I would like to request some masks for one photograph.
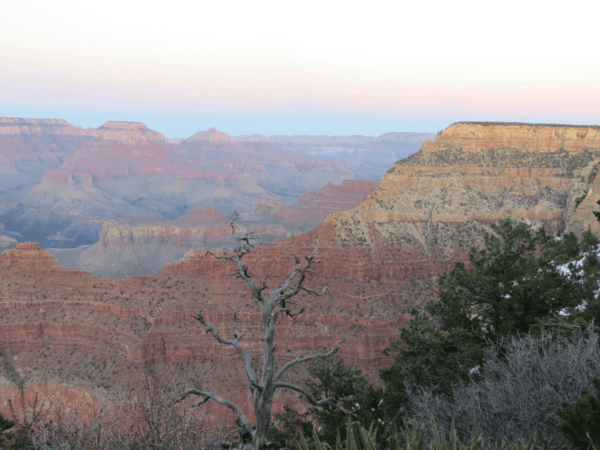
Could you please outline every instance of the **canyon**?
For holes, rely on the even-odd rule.
[[[232,138],[214,128],[200,132],[176,144],[169,142],[163,135],[146,127],[143,123],[109,121],[98,128],[75,127],[63,120],[0,118],[0,221],[4,226],[0,232],[20,242],[37,240],[43,248],[72,248],[97,243],[104,221],[132,218],[175,220],[206,204],[227,213],[248,211],[255,200],[264,198],[292,204],[305,192],[323,187],[329,182],[337,184],[355,178],[348,162],[314,158],[309,155],[299,155],[266,142],[250,143],[233,142]]]
[[[354,177],[358,180],[380,181],[381,177],[395,161],[405,158],[419,150],[422,144],[426,140],[435,138],[435,134],[429,133],[401,132],[389,132],[376,137],[359,135],[349,136],[293,135],[275,135],[271,136],[257,135],[232,136],[233,142],[268,142],[279,148],[286,149],[298,154],[309,155],[317,159],[332,159],[339,162],[350,162]]]
[[[458,261],[466,261],[469,248],[482,245],[484,233],[492,231],[489,225],[506,217],[553,230],[599,231],[593,211],[600,209],[594,202],[600,195],[597,167],[600,162],[600,127],[540,124],[459,122],[447,127],[412,156],[394,163],[378,184],[356,207],[331,213],[313,230],[253,249],[243,260],[258,282],[265,281],[271,290],[281,285],[294,268],[294,256],[308,255],[317,246],[316,265],[305,284],[316,289],[328,285],[328,294],[316,298],[303,291],[294,303],[307,311],[296,318],[280,318],[277,329],[278,364],[331,346],[342,339],[339,356],[345,364],[355,366],[377,383],[379,369],[392,363],[382,352],[410,320],[410,311],[436,298],[438,278]],[[234,401],[246,411],[251,410],[251,400],[239,356],[231,349],[216,342],[191,316],[201,310],[223,335],[230,338],[236,329],[233,319],[236,312],[245,334],[242,344],[255,359],[261,355],[258,309],[243,281],[230,275],[235,268],[203,250],[189,250],[183,260],[168,264],[157,274],[112,280],[59,266],[57,259],[34,242],[23,242],[0,254],[0,339],[2,343],[2,375],[0,379],[0,413],[6,413],[8,399],[16,399],[22,382],[30,399],[35,391],[53,392],[72,403],[94,400],[100,403],[118,401],[116,391],[127,382],[135,384],[150,367],[163,374],[169,367],[186,386],[210,389]],[[254,203],[248,215],[295,218],[302,209],[268,200]],[[305,407],[294,393],[281,391],[274,409],[281,412],[284,403],[300,409]],[[232,419],[222,408],[213,405],[207,409],[212,421]],[[197,212],[220,226],[225,226],[222,216],[206,208]],[[308,377],[305,366],[289,374],[289,380],[300,383]],[[178,151],[191,155],[184,145]]]
[[[331,213],[351,208],[363,201],[365,197],[377,187],[377,182],[346,180],[339,186],[329,183],[322,188],[303,194],[297,202],[290,205],[270,199],[257,199],[248,213],[243,213],[235,223],[236,236],[232,234],[231,217],[209,206],[200,207],[183,217],[173,221],[157,219],[151,221],[140,219],[126,219],[107,221],[103,223],[99,241],[91,246],[84,246],[74,249],[47,249],[58,259],[60,266],[86,271],[99,276],[118,279],[126,278],[136,275],[151,275],[157,273],[167,264],[182,259],[190,250],[231,250],[237,246],[236,235],[253,232],[253,245],[261,246],[314,229]]]

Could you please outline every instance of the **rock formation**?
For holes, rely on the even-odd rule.
[[[138,275],[149,275],[157,273],[167,264],[179,260],[191,250],[231,250],[238,244],[231,232],[230,219],[227,215],[208,206],[204,206],[175,221],[168,221],[157,219],[150,221],[123,219],[104,222],[99,241],[95,245],[71,249],[50,249],[51,253],[57,257],[62,266],[86,271],[104,277],[120,279]],[[340,186],[329,184],[318,190],[305,193],[296,204],[289,205],[269,199],[256,200],[249,214],[244,214],[236,224],[236,232],[241,233],[254,232],[254,245],[261,246],[313,229],[330,213],[351,208],[357,205],[377,186],[375,182],[347,180]]]
[[[277,135],[270,136],[256,135],[234,136],[233,142],[268,142],[278,147],[293,151],[294,153],[310,155],[318,159],[329,158],[350,163],[356,179],[375,181],[379,182],[382,176],[396,160],[405,158],[417,151],[425,140],[434,138],[436,134],[426,133],[412,133],[390,132],[377,137],[357,135],[353,136]]]
[[[148,129],[143,123],[109,121],[97,129],[74,127],[64,120],[0,118],[0,221],[6,225],[5,234],[22,242],[28,240],[38,241],[44,247],[73,248],[98,242],[99,221],[127,218],[176,219],[205,204],[229,213],[234,211],[247,212],[254,201],[260,198],[294,202],[307,190],[321,187],[330,181],[338,183],[353,176],[347,165],[330,160],[324,161],[282,150],[269,144],[254,145],[234,144],[229,136],[214,129],[198,133],[178,144],[171,144],[160,133]],[[54,238],[59,232],[65,238],[59,241]]]
[[[223,142],[224,143],[233,143],[232,138],[226,134],[218,131],[214,127],[205,132],[198,132],[182,142],[189,143],[195,141]]]
[[[260,341],[255,319],[256,310],[243,283],[229,276],[232,267],[222,266],[214,257],[191,258],[188,263],[179,263],[152,277],[136,277],[120,281],[102,279],[87,273],[60,268],[53,257],[34,243],[22,243],[0,255],[0,281],[4,287],[0,303],[0,336],[2,343],[3,370],[0,379],[0,413],[7,413],[7,399],[17,399],[19,383],[24,382],[29,396],[42,387],[76,404],[92,399],[113,401],[116,390],[129,382],[134,385],[140,380],[145,369],[153,366],[160,373],[168,363],[181,382],[193,376],[204,387],[213,386],[224,395],[228,395],[246,409],[250,406],[236,356],[216,343],[190,316],[200,308],[208,312],[208,317],[226,336],[232,333],[233,308],[237,309],[247,335],[245,346],[257,358],[260,354]],[[345,311],[340,312],[340,298],[304,299],[311,311],[297,320],[284,319],[278,329],[278,340],[282,358],[292,358],[312,349],[319,349],[344,336],[348,347],[353,349],[350,362],[364,367],[375,362],[380,365],[390,362],[377,351],[385,346],[406,317],[368,317],[353,306],[359,297],[352,295],[345,299]],[[291,256],[278,252],[267,256],[285,264],[275,274],[291,269]],[[210,412],[215,419],[222,417],[223,410],[214,407]],[[293,406],[298,400],[288,393],[286,398]],[[304,370],[292,376],[297,380],[307,375]],[[324,280],[317,278],[311,280],[311,285],[320,285]],[[370,307],[362,302],[361,309]],[[277,408],[281,410],[282,404],[280,399]]]
[[[155,142],[166,143],[167,141],[163,135],[155,131],[149,130],[143,123],[135,122],[108,121],[97,129],[91,129],[88,133],[92,136],[99,139],[110,141],[117,141],[128,145],[142,143]]]
[[[307,223],[306,231],[313,228],[327,217],[331,213],[353,208],[363,201],[365,197],[377,187],[378,183],[368,181],[346,180],[339,186],[329,183],[320,189],[304,193],[297,202],[291,205],[267,199],[260,199],[254,203],[250,212],[250,216],[266,219],[281,219],[289,221],[294,224]]]
[[[331,293],[315,299],[304,292],[297,302],[306,308],[306,314],[282,321],[277,333],[280,361],[328,346],[343,336],[346,340],[339,353],[346,363],[358,367],[376,382],[378,369],[392,362],[381,353],[410,319],[409,311],[436,297],[438,277],[458,260],[465,260],[470,246],[482,244],[482,237],[494,221],[508,217],[557,230],[569,226],[579,231],[596,226],[589,205],[600,195],[595,169],[600,160],[599,127],[515,124],[457,123],[447,128],[410,158],[397,162],[365,200],[353,209],[332,213],[313,231],[253,250],[244,260],[258,281],[265,281],[270,288],[277,287],[292,270],[295,255],[309,254],[313,246],[319,246],[315,270],[307,284],[318,288],[326,283]],[[234,269],[202,251],[169,265],[156,275],[118,281],[98,278],[87,273],[60,268],[48,253],[29,243],[20,244],[0,255],[0,309],[0,333],[5,368],[0,388],[3,400],[16,393],[15,379],[24,378],[32,385],[55,385],[95,394],[105,400],[123,382],[139,379],[144,368],[153,365],[161,371],[168,362],[182,381],[193,377],[200,388],[212,388],[249,410],[250,400],[240,362],[236,352],[217,344],[190,316],[201,308],[212,323],[228,337],[234,332],[233,311],[237,311],[246,334],[243,343],[252,355],[260,356],[260,341],[254,318],[258,311],[242,281],[228,275]],[[299,407],[297,397],[286,392],[277,402],[276,411],[286,402]],[[304,368],[290,375],[295,382],[307,375]],[[215,419],[224,412],[216,407],[210,410]],[[211,211],[211,220],[220,221]]]

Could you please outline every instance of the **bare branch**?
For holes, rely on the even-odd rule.
[[[243,412],[235,404],[228,400],[222,398],[213,392],[209,391],[203,391],[195,389],[191,389],[182,393],[174,403],[178,403],[191,395],[196,395],[202,397],[202,399],[197,406],[204,404],[210,399],[214,400],[214,401],[227,407],[236,413],[242,424],[248,433],[250,433],[253,438],[256,432],[252,427]]]
[[[288,362],[274,375],[275,354],[276,350],[273,340],[275,323],[282,312],[293,318],[305,310],[295,305],[292,299],[286,307],[286,301],[298,294],[302,290],[312,295],[324,295],[329,288],[326,284],[320,293],[303,285],[308,273],[314,273],[311,269],[318,247],[314,247],[310,256],[303,256],[307,263],[299,268],[301,259],[291,251],[296,265],[281,287],[272,291],[268,299],[262,293],[268,287],[264,281],[260,284],[256,283],[242,259],[250,252],[252,233],[246,233],[244,237],[236,239],[239,244],[232,254],[214,255],[219,259],[233,262],[236,266],[234,273],[245,281],[251,290],[252,294],[262,305],[262,319],[261,324],[264,331],[263,344],[263,361],[262,370],[254,369],[252,359],[242,348],[240,342],[244,335],[236,312],[234,316],[236,326],[235,339],[226,339],[219,334],[212,324],[207,321],[202,311],[195,317],[219,343],[233,346],[244,360],[252,394],[256,419],[256,430],[252,429],[246,418],[235,404],[219,397],[214,392],[197,389],[191,389],[180,395],[178,402],[190,395],[196,395],[202,397],[198,405],[206,403],[211,399],[229,408],[235,412],[245,428],[253,438],[253,448],[260,448],[269,445],[267,438],[269,429],[272,425],[271,412],[274,391],[278,388],[288,388],[303,394],[313,405],[333,407],[347,414],[355,415],[330,399],[315,400],[309,392],[293,384],[278,381],[286,371],[300,363],[329,357],[338,351],[340,342],[336,342],[333,348],[324,353],[295,359]],[[239,216],[236,211],[231,221],[232,234],[235,233],[234,222]]]
[[[295,260],[295,264],[300,264],[300,260],[296,254],[292,251],[290,251],[290,253],[293,257],[294,255]]]
[[[306,277],[306,273],[313,263],[313,259],[318,249],[319,248],[315,246],[310,256],[304,256],[307,261],[305,266],[298,268],[294,268],[293,272],[286,280],[282,287],[271,292],[270,300],[271,304],[281,303],[290,298],[298,294],[299,291],[303,289],[316,295],[319,295],[315,292],[303,287],[303,283]],[[292,287],[289,285],[299,271],[300,275],[297,283]]]
[[[329,398],[324,399],[320,400],[315,400],[312,395],[302,388],[293,384],[285,382],[278,382],[274,384],[275,389],[280,388],[286,388],[294,390],[300,393],[305,396],[308,401],[312,404],[316,406],[331,406],[337,409],[345,414],[350,415],[356,417],[356,414],[338,405]]]
[[[292,273],[285,281],[284,285],[278,289],[275,290],[271,292],[271,302],[278,300],[277,296],[279,296],[283,297],[283,295],[284,291],[290,287],[290,283],[294,278],[296,275],[298,269],[295,268],[292,272]],[[286,299],[292,296],[291,294],[290,296],[286,298]]]
[[[317,296],[321,296],[325,294],[329,289],[329,288],[326,284],[320,292],[317,292],[309,288],[304,287],[306,286],[301,286],[301,289],[309,293]]]
[[[240,247],[235,248],[236,255],[217,255],[216,257],[220,259],[225,259],[233,262],[238,266],[234,273],[245,281],[250,288],[254,297],[263,304],[265,300],[261,293],[268,287],[263,283],[260,287],[256,284],[248,270],[247,266],[242,261],[243,256],[249,253],[249,249]],[[241,240],[246,240],[245,238],[241,238]]]
[[[343,343],[345,339],[341,341],[336,342],[333,348],[326,353],[318,354],[313,355],[304,357],[300,357],[286,363],[278,372],[275,376],[273,380],[278,381],[283,374],[292,367],[297,364],[318,359],[322,359],[327,358],[335,354],[339,349],[339,345]]]
[[[273,317],[275,321],[276,321],[278,317],[282,312],[286,313],[286,315],[290,317],[295,321],[295,317],[305,312],[305,308],[300,308],[296,313],[292,312],[290,308],[286,307],[280,307],[273,313]]]
[[[232,345],[238,352],[244,361],[245,363],[245,367],[248,378],[252,385],[260,389],[256,376],[256,374],[252,366],[252,359],[243,349],[240,344],[240,342],[244,335],[240,328],[237,313],[233,316],[236,322],[236,337],[232,340],[221,337],[212,324],[206,321],[202,311],[201,310],[198,316],[192,316],[207,328],[207,332],[211,332],[217,341],[223,344]]]
[[[234,216],[231,218],[230,225],[232,229],[232,236],[235,232],[234,227],[234,221],[238,219],[239,218],[239,214],[235,211],[234,212]]]
[[[259,238],[254,237],[250,236],[255,233],[256,233],[256,231],[252,231],[245,234],[245,236],[241,238],[237,238],[235,239],[239,242],[245,242],[247,246],[254,248],[254,246],[249,242],[251,239],[255,240]]]

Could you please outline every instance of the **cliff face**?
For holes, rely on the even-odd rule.
[[[298,303],[308,311],[295,320],[282,320],[277,331],[280,363],[347,338],[339,353],[345,363],[356,366],[376,380],[378,370],[392,361],[380,353],[408,322],[410,310],[436,298],[438,277],[458,260],[465,260],[470,246],[482,244],[483,234],[495,220],[509,217],[552,228],[583,229],[596,226],[589,206],[600,195],[594,169],[600,160],[600,139],[594,137],[597,127],[558,127],[541,125],[457,123],[440,133],[435,141],[410,158],[397,162],[365,200],[354,208],[329,215],[324,222],[312,231],[252,251],[244,260],[258,282],[265,281],[270,288],[280,285],[293,268],[293,253],[300,256],[310,254],[314,245],[319,247],[314,269],[306,283],[316,289],[327,283],[331,291],[324,297],[299,296]],[[257,308],[242,281],[229,275],[234,268],[203,252],[191,253],[187,259],[166,266],[159,274],[118,281],[60,268],[33,244],[20,245],[0,255],[0,281],[5,288],[0,292],[0,335],[8,367],[37,383],[53,383],[108,397],[118,385],[140,378],[143,368],[153,364],[160,369],[169,363],[181,381],[194,377],[202,387],[213,388],[220,395],[233,398],[243,409],[251,406],[244,374],[235,351],[218,345],[190,316],[202,309],[215,327],[228,337],[234,332],[233,311],[237,311],[246,334],[243,343],[253,356],[260,357],[260,340],[257,326]],[[17,389],[5,374],[0,393],[5,398]],[[280,411],[284,401],[296,402],[289,393],[283,393],[275,408]],[[307,377],[304,369],[289,375],[294,382]],[[216,407],[210,411],[216,419],[223,411]],[[518,139],[506,135],[513,127]],[[576,202],[585,192],[587,196],[576,208]]]
[[[97,129],[90,129],[89,134],[94,137],[102,140],[117,141],[127,144],[133,144],[151,142],[167,143],[166,138],[161,134],[155,131],[149,130],[143,123],[135,122],[108,121]]]
[[[460,148],[465,153],[487,152],[491,150],[507,149],[529,153],[552,153],[561,151],[574,152],[582,152],[588,149],[597,148],[600,137],[600,127],[593,126],[509,123],[479,123],[468,122],[454,124],[438,134],[438,138],[434,142],[426,141],[423,145],[423,150],[427,152],[438,152],[454,148]]]
[[[263,197],[291,203],[309,189],[320,188],[329,181],[340,182],[353,176],[346,164],[319,160],[280,149],[270,144],[250,145],[234,144],[229,136],[214,129],[199,133],[178,144],[171,144],[160,133],[148,129],[143,123],[110,121],[96,129],[75,127],[63,120],[0,118],[0,222],[5,223],[5,234],[20,241],[39,241],[43,247],[75,248],[97,242],[99,229],[97,221],[110,220],[117,217],[173,220],[205,204],[229,213],[234,211],[247,212],[254,201]],[[52,239],[59,234],[65,239]],[[153,271],[162,266],[158,262]]]
[[[117,281],[59,267],[55,259],[35,243],[22,243],[0,255],[0,336],[2,343],[3,370],[0,376],[0,413],[7,412],[7,400],[18,395],[17,379],[24,382],[30,396],[40,387],[56,392],[69,402],[80,403],[94,397],[99,401],[114,401],[117,389],[129,383],[135,386],[142,379],[145,368],[153,367],[161,374],[169,365],[179,382],[194,378],[205,388],[213,388],[248,411],[251,404],[244,383],[245,375],[239,371],[238,355],[214,341],[191,316],[201,309],[207,311],[207,318],[227,337],[233,332],[233,311],[237,309],[245,334],[244,345],[253,357],[260,358],[260,331],[257,327],[258,312],[244,283],[228,275],[233,269],[210,255],[171,265],[157,275]],[[391,362],[379,352],[407,318],[398,313],[391,316],[372,307],[377,303],[361,300],[358,283],[348,282],[345,290],[337,295],[314,298],[303,296],[300,302],[307,304],[309,312],[295,320],[281,318],[276,336],[282,360],[302,355],[309,349],[318,350],[346,337],[345,358],[362,368],[372,365],[376,367]],[[256,261],[274,258],[266,265],[284,263],[265,279],[272,287],[283,281],[280,275],[291,271],[292,265],[288,246],[268,252],[262,252],[248,261],[260,271],[255,276],[264,277],[263,268]],[[227,416],[226,410],[214,406],[208,414],[215,421]],[[298,381],[306,376],[305,369],[291,373],[289,379]],[[309,286],[319,287],[325,282],[324,278],[311,276]],[[297,405],[296,397],[288,393],[282,398]],[[276,411],[282,411],[283,399],[276,402]],[[300,248],[300,255],[311,249]]]
[[[137,275],[150,275],[158,272],[167,264],[181,259],[191,250],[207,251],[234,249],[237,242],[231,232],[230,219],[227,215],[208,206],[204,206],[175,221],[154,220],[150,221],[114,220],[104,222],[100,235],[99,242],[87,248],[53,251],[63,266],[87,271],[96,275],[119,279]],[[315,228],[328,214],[358,205],[378,184],[371,182],[348,180],[340,186],[329,184],[318,190],[305,193],[297,203],[291,205],[266,199],[256,201],[249,214],[242,215],[235,225],[236,233],[253,232],[256,239],[253,244],[257,246],[270,244],[277,241]]]
[[[263,136],[259,135],[233,136],[233,142],[268,142],[275,146],[301,154],[309,155],[318,159],[327,158],[350,163],[355,178],[362,180],[380,181],[382,176],[394,162],[418,151],[422,143],[427,139],[433,139],[436,134],[428,133],[412,133],[390,132],[377,137],[357,135],[353,136],[296,135]]]
[[[27,135],[54,134],[85,135],[86,131],[79,127],[74,127],[63,119],[34,119],[12,118],[6,118],[2,117],[0,120],[0,135]]]
[[[96,129],[92,128],[82,129],[84,128],[74,126],[62,119],[34,119],[12,118],[0,118],[0,135],[27,136],[52,135],[75,136],[86,136],[104,140],[117,141],[125,143],[147,142],[150,141],[167,142],[165,137],[159,133],[148,129],[143,123],[137,122],[131,122],[109,121]]]
[[[600,137],[597,127],[566,127],[518,124],[500,125],[460,123],[451,126],[439,134],[435,142],[426,142],[420,152],[397,163],[383,178],[377,189],[358,208],[330,215],[324,223],[332,228],[332,240],[343,247],[366,248],[409,246],[427,253],[436,248],[450,258],[479,243],[490,222],[508,217],[525,220],[538,225],[545,224],[556,230],[574,224],[574,215],[579,218],[577,231],[596,226],[588,201],[575,207],[576,199],[589,190],[600,158]]]
[[[70,250],[72,263],[67,266],[109,278],[120,279],[138,275],[149,275],[157,273],[167,264],[182,259],[192,248],[199,251],[233,249],[237,244],[230,225],[230,219],[225,214],[210,207],[206,206],[194,210],[188,215],[174,221],[155,220],[151,221],[138,221],[116,220],[104,222],[98,243],[82,250],[76,249]],[[237,233],[255,232],[254,236],[260,244],[271,243],[291,234],[283,226],[240,222],[235,227]],[[64,250],[56,255],[66,262],[67,256]]]
[[[222,142],[225,143],[233,143],[233,139],[225,133],[219,132],[214,127],[204,132],[198,132],[196,133],[186,140],[182,141],[185,143],[196,141]]]
[[[310,191],[302,195],[297,202],[291,205],[266,199],[257,200],[253,205],[249,215],[257,217],[288,220],[294,223],[307,222],[313,228],[330,214],[334,212],[350,209],[361,203],[367,195],[371,193],[377,186],[377,182],[350,180],[346,180],[339,186],[329,183],[321,189]]]

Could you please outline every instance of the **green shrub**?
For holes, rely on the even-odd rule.
[[[583,194],[583,195],[577,198],[576,197],[575,204],[575,208],[577,208],[583,201],[586,198],[587,194]]]
[[[22,431],[12,432],[8,432],[15,426],[15,422],[10,420],[5,419],[0,413],[0,449],[19,450],[27,450],[32,449],[31,442]],[[7,443],[12,441],[12,444]]]
[[[575,448],[583,450],[588,449],[590,443],[596,448],[600,447],[600,378],[596,377],[591,381],[597,392],[593,393],[586,389],[582,389],[580,397],[576,399],[574,403],[563,402],[560,409],[558,409],[556,413],[562,420],[559,426],[559,431]]]
[[[15,423],[14,421],[6,420],[0,413],[0,448],[11,448],[5,444],[5,440],[11,440],[14,438],[14,434],[7,431],[14,427]]]
[[[485,450],[490,447],[476,425],[473,429],[469,441],[461,443],[453,424],[447,439],[443,432],[438,431],[435,420],[431,420],[431,426],[433,434],[428,443],[423,429],[419,430],[406,424],[401,434],[395,427],[391,429],[386,445],[382,448],[377,446],[377,433],[373,425],[368,429],[359,422],[348,422],[346,426],[345,441],[341,439],[339,434],[334,448],[320,441],[317,434],[313,433],[312,442],[307,441],[303,433],[300,433],[296,446],[296,450],[441,450]],[[537,433],[533,433],[526,439],[520,439],[509,444],[502,440],[497,439],[494,444],[495,450],[535,450],[539,448],[537,440]],[[549,450],[549,442],[545,441],[540,449]]]

